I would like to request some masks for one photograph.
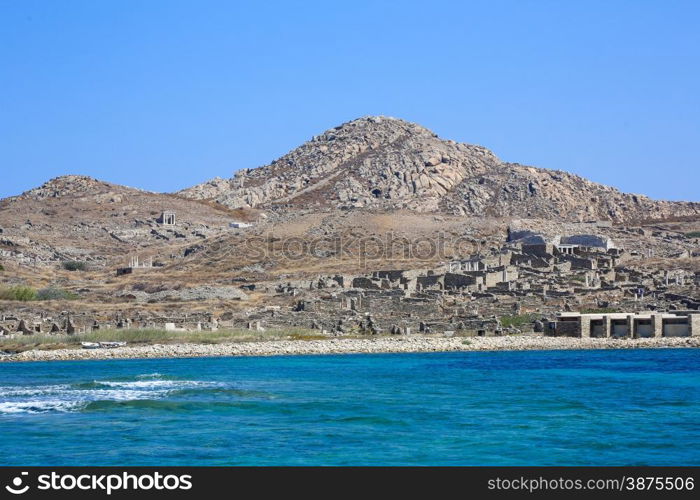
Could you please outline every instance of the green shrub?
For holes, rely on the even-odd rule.
[[[54,287],[49,287],[41,289],[37,292],[36,296],[36,300],[74,300],[80,297],[78,295],[66,290],[60,288]]]
[[[618,309],[614,308],[606,307],[608,308],[592,308],[580,310],[582,314],[598,314],[615,313],[620,312]]]
[[[50,287],[44,288],[38,291],[30,286],[17,286],[0,288],[0,300],[30,301],[39,300],[74,300],[80,297],[76,294],[56,287]]]
[[[532,314],[522,314],[520,315],[512,315],[504,316],[500,317],[500,322],[503,327],[514,327],[519,328],[529,324],[533,322],[536,316]]]
[[[1,264],[0,265],[0,272],[5,270],[4,266]]]
[[[693,231],[695,232],[690,232],[685,234],[686,237],[689,238],[700,238],[700,231]]]
[[[72,271],[83,271],[87,270],[88,266],[86,262],[76,261],[63,261],[62,266],[65,270]]]
[[[37,291],[33,288],[26,286],[14,286],[0,289],[0,299],[5,300],[28,301],[35,300],[37,296]]]
[[[40,334],[21,336],[10,339],[0,336],[0,351],[9,350],[24,351],[34,349],[52,349],[73,346],[80,346],[80,342],[125,341],[131,344],[168,343],[213,344],[235,342],[246,342],[263,339],[278,340],[286,340],[293,337],[301,341],[321,338],[316,331],[293,328],[289,329],[271,329],[264,332],[258,332],[245,329],[209,331],[170,331],[154,329],[101,329],[90,332],[68,336],[64,335],[40,335]]]

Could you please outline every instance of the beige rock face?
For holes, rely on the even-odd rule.
[[[594,183],[573,174],[502,162],[487,148],[441,139],[424,127],[398,119],[385,117],[364,117],[328,130],[270,164],[256,169],[240,171],[228,181],[218,178],[182,191],[180,195],[196,199],[212,199],[230,207],[265,207],[280,204],[309,207],[317,206],[350,207],[405,208],[421,212],[431,211],[478,216],[516,216],[561,219],[573,221],[600,219],[622,222],[696,215],[700,213],[700,203],[654,201],[642,195],[625,194],[614,188]]]
[[[411,208],[419,211],[436,209],[440,198],[466,178],[484,173],[500,163],[496,157],[484,148],[440,140],[434,133],[418,125],[392,118],[382,117],[365,117],[327,131],[267,166],[239,173],[228,182],[216,179],[207,183],[184,190],[180,194],[194,198],[212,198],[231,207],[264,205],[276,203],[350,205],[359,206],[382,205]]]

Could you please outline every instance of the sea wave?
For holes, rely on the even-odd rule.
[[[95,409],[115,403],[125,403],[139,401],[151,401],[162,400],[170,395],[187,393],[195,396],[198,392],[210,390],[226,390],[227,386],[216,382],[191,380],[178,380],[164,377],[158,372],[119,379],[82,381],[71,384],[62,384],[35,386],[0,386],[0,415],[30,414],[52,412],[68,412]]]
[[[190,388],[193,387],[209,387],[216,386],[216,384],[211,382],[197,381],[185,381],[163,380],[150,380],[146,381],[142,380],[136,381],[95,381],[95,383],[105,387],[144,390],[154,390]]]
[[[28,401],[4,402],[0,402],[0,414],[19,414],[24,413],[31,414],[53,412],[66,412],[75,411],[86,404],[80,401],[50,400],[30,400]]]
[[[58,392],[70,389],[71,385],[50,385],[46,386],[8,386],[0,387],[0,399],[6,398],[17,397],[37,396],[44,395],[55,394]]]

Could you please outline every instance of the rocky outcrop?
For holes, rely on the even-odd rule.
[[[491,152],[481,147],[440,140],[434,133],[418,125],[389,117],[367,117],[352,121],[325,132],[269,165],[256,169],[239,171],[231,180],[216,179],[180,192],[185,196],[196,198],[211,198],[230,207],[276,204],[305,205],[368,206],[381,205],[412,208],[421,211],[437,209],[439,200],[467,178],[482,174],[501,163]]]
[[[200,287],[188,288],[177,290],[165,290],[152,293],[147,293],[143,291],[132,290],[127,292],[123,292],[119,296],[123,297],[130,296],[135,298],[139,302],[182,301],[204,301],[213,299],[230,300],[244,300],[248,298],[246,294],[239,289],[234,287],[224,287],[202,286]]]
[[[510,216],[572,221],[607,220],[618,222],[632,222],[644,220],[659,220],[700,215],[700,203],[659,201],[653,200],[643,195],[622,193],[616,188],[592,182],[579,176],[562,171],[544,169],[509,163],[504,163],[487,175],[477,179],[471,179],[462,183],[443,200],[442,207],[446,212],[473,215]]]
[[[67,175],[52,179],[38,187],[16,196],[0,200],[0,259],[23,264],[60,266],[60,262],[73,261],[90,262],[100,267],[111,262],[126,265],[130,255],[148,253],[154,256],[168,252],[166,248],[190,241],[194,243],[208,237],[227,233],[229,220],[244,220],[223,207],[167,194],[154,193],[101,181],[85,176]],[[164,211],[176,213],[176,224],[164,225],[160,219]]]
[[[613,220],[618,222],[700,215],[700,203],[654,201],[642,195],[625,194],[614,188],[595,183],[569,173],[502,162],[486,148],[440,139],[431,131],[416,124],[389,117],[364,117],[328,130],[267,166],[239,171],[233,178],[226,180],[218,178],[180,192],[184,196],[197,199],[211,199],[230,207],[265,207],[283,205],[289,208],[323,206],[346,207],[406,208],[417,211],[440,211],[445,213],[481,216],[516,216],[577,221],[593,219]]]
[[[88,176],[74,175],[66,175],[49,180],[41,186],[30,190],[19,196],[22,199],[27,199],[42,200],[48,198],[79,197],[86,196],[94,196],[96,201],[107,199],[109,194],[118,196],[118,193],[109,191],[121,190],[125,188],[94,179]]]

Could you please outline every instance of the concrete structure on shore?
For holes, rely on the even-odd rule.
[[[690,312],[660,313],[655,312],[635,313],[601,313],[597,314],[565,313],[560,313],[555,321],[549,322],[544,333],[555,336],[610,338],[685,337],[694,336],[700,336],[700,314],[694,311]]]

